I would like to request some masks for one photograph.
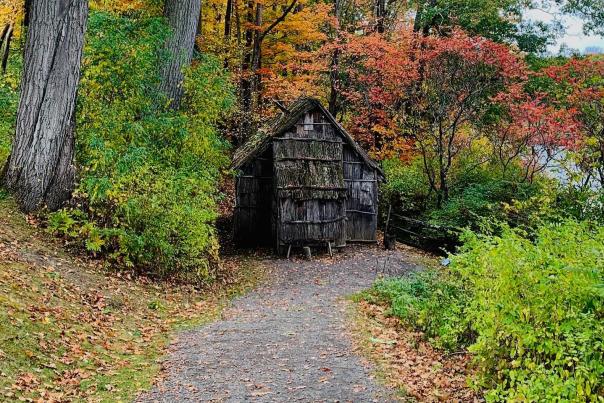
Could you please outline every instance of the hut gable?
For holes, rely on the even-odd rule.
[[[240,169],[242,165],[251,159],[265,151],[270,145],[272,138],[280,136],[286,131],[297,123],[306,114],[316,109],[320,111],[327,121],[332,125],[335,132],[341,136],[344,142],[350,146],[362,159],[365,163],[378,171],[382,179],[384,178],[383,171],[354,140],[350,135],[336,120],[331,114],[322,104],[319,100],[312,98],[300,98],[289,107],[289,113],[284,113],[272,122],[268,127],[261,129],[236,151],[233,160],[232,169]]]
[[[344,246],[347,241],[374,241],[377,224],[377,182],[384,177],[380,169],[337,122],[329,112],[316,99],[304,98],[295,102],[288,113],[282,115],[266,130],[261,131],[236,152],[232,166],[238,171],[236,187],[235,238],[241,244],[271,243],[279,249],[288,246],[301,246],[326,243],[337,246]]]

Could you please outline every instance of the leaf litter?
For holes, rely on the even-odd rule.
[[[405,328],[399,319],[385,315],[386,307],[369,303],[362,300],[355,305],[352,324],[356,347],[376,365],[380,376],[388,386],[399,390],[405,398],[425,402],[477,402],[483,400],[468,385],[467,380],[471,373],[471,357],[464,352],[448,355],[434,348],[424,339],[422,334]]]
[[[80,259],[66,254],[57,242],[30,227],[32,219],[22,216],[8,201],[0,201],[0,400],[57,402],[68,401],[129,401],[141,390],[149,388],[160,369],[159,357],[164,353],[174,328],[202,323],[217,317],[230,296],[240,291],[238,285],[252,279],[233,280],[226,288],[223,284],[204,291],[182,285],[156,282],[126,273],[107,273],[100,262]],[[234,273],[249,263],[244,259],[233,259],[225,262]]]

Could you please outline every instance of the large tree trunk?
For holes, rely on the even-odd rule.
[[[36,0],[31,5],[21,86],[20,100],[17,117],[16,132],[11,154],[5,168],[4,183],[9,190],[14,193],[21,208],[27,212],[47,206],[51,210],[57,209],[69,197],[73,188],[75,169],[73,165],[74,131],[76,97],[80,74],[80,68],[88,11],[88,0]]]
[[[233,2],[233,0],[227,0],[226,6],[224,26],[224,38],[225,50],[231,49],[230,48],[231,35],[232,27]],[[224,67],[227,68],[229,67],[229,55],[227,54],[224,60]]]
[[[262,101],[262,78],[259,72],[262,66],[262,42],[264,37],[258,29],[254,34],[254,40],[252,58],[252,70],[254,74],[252,86],[252,91],[256,96],[255,104],[259,107],[261,107]],[[255,25],[260,28],[263,23],[263,4],[258,3],[256,7],[256,14]]]
[[[201,8],[201,0],[165,0],[164,14],[172,30],[172,34],[166,43],[165,47],[167,59],[163,64],[160,70],[161,83],[160,84],[160,90],[169,98],[171,109],[178,109],[182,100],[183,90],[182,84],[184,79],[183,69],[189,66],[192,60],[193,53]]]

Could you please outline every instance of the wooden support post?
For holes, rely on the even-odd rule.
[[[289,244],[287,252],[287,257],[288,261],[290,259],[290,255],[292,246],[293,245]]]
[[[331,247],[331,242],[327,241],[327,246],[330,257],[333,257],[332,246]]]
[[[390,220],[391,216],[392,204],[390,204],[389,207],[386,223],[384,233],[384,248],[387,250],[395,250],[396,248],[396,237],[394,234],[390,234]]]

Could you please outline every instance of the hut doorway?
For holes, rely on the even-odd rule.
[[[272,148],[267,150],[241,169],[241,173],[236,176],[236,197],[234,218],[235,238],[236,243],[242,246],[273,246],[273,189],[274,185]]]

